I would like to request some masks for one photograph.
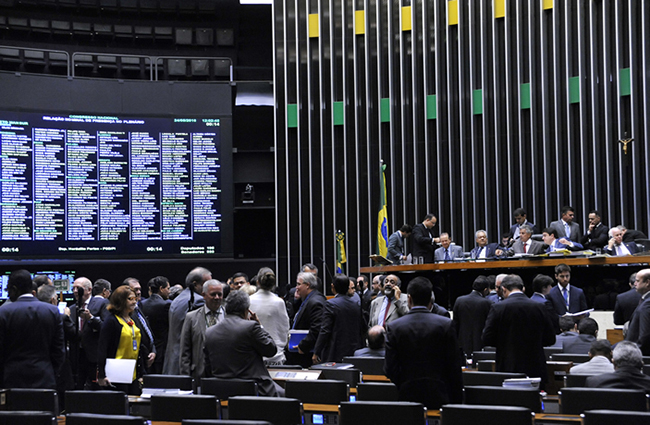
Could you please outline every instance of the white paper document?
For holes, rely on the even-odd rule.
[[[112,359],[107,359],[105,368],[106,376],[111,383],[129,384],[133,382],[133,377],[136,364],[136,359]]]

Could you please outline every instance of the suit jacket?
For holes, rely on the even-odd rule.
[[[458,343],[452,320],[433,314],[423,307],[416,307],[403,317],[388,324],[386,339],[385,370],[387,377],[398,386],[400,400],[420,402],[429,408],[437,408],[446,403],[460,403],[462,399],[462,377]]]
[[[647,239],[647,236],[642,232],[638,230],[631,229],[627,229],[623,237],[623,241],[626,242],[633,242],[637,239]]]
[[[172,301],[163,299],[159,294],[153,294],[147,299],[141,301],[141,310],[147,318],[154,337],[154,341],[157,355],[152,369],[157,373],[162,373],[162,369],[164,361],[169,329],[169,311]]]
[[[451,260],[458,258],[463,258],[463,251],[462,247],[454,244],[449,246],[448,251],[449,249],[449,256]],[[434,261],[445,261],[445,249],[442,247],[435,249],[434,256]]]
[[[588,374],[595,375],[614,372],[614,367],[611,361],[606,357],[599,355],[595,355],[597,356],[592,357],[588,362],[574,365],[570,370],[570,374]]]
[[[555,341],[555,334],[552,322],[543,305],[531,300],[522,293],[511,293],[507,298],[500,302],[492,305],[483,333],[483,344],[496,347],[496,371],[525,373],[530,377],[540,377],[543,384],[547,381],[546,357],[542,347],[553,345]]]
[[[396,319],[409,313],[408,302],[408,297],[406,294],[402,293],[399,300],[393,300],[390,305],[388,315],[386,316],[385,325]],[[383,302],[384,302],[385,295],[382,294],[377,296],[371,303],[370,312],[369,327],[379,324],[379,316]]]
[[[552,302],[554,308],[559,316],[564,316],[567,312],[571,313],[575,313],[586,310],[588,308],[585,296],[583,290],[573,285],[569,285],[569,309],[567,310],[565,301],[559,284],[553,287],[548,295],[548,299]]]
[[[482,332],[489,312],[492,305],[491,301],[483,297],[479,292],[473,290],[470,294],[459,297],[456,300],[453,309],[453,320],[458,336],[460,347],[467,356],[471,356],[474,351],[478,351],[483,347],[482,336]]]
[[[496,252],[495,252],[498,248],[498,244],[496,243],[490,243],[484,248],[488,250],[487,251],[485,257],[488,258],[496,258]],[[474,259],[478,258],[480,248],[477,246],[471,250],[470,254],[470,258]]]
[[[163,370],[163,374],[179,375],[180,341],[181,333],[185,317],[189,309],[188,302],[189,304],[192,288],[185,288],[173,301],[169,309],[169,328]],[[205,302],[201,294],[194,293],[194,300],[193,307],[196,308],[203,306]]]
[[[351,298],[344,294],[339,294],[327,301],[324,306],[322,316],[322,324],[315,347],[314,351],[320,358],[322,362],[341,362],[345,356],[350,356],[354,355],[355,350],[363,346],[361,340],[364,330],[364,322],[360,306]]]
[[[614,323],[619,326],[630,320],[641,299],[641,296],[633,287],[627,291],[617,296],[613,315],[614,315]]]
[[[556,312],[551,301],[546,298],[545,296],[540,293],[535,293],[529,298],[533,301],[543,304],[546,311],[553,323],[555,333],[558,334],[560,333],[559,324],[559,317]],[[556,345],[557,343],[557,336],[556,338]],[[558,346],[562,346],[560,343]]]
[[[145,350],[145,359],[149,353],[157,353],[153,334],[151,330],[151,326],[148,321],[146,317],[140,308],[136,306],[135,310],[132,315],[131,315],[136,325],[142,331],[142,335],[141,348]]]
[[[527,250],[526,254],[536,255],[544,253],[544,243],[530,239],[531,243]],[[513,256],[511,255],[518,254],[523,254],[524,252],[523,242],[519,238],[508,251],[508,255]]]
[[[623,366],[611,373],[607,373],[590,377],[586,381],[586,387],[605,388],[634,389],[641,389],[650,392],[650,376],[643,374],[640,370],[630,366]]]
[[[559,242],[559,239],[556,239],[553,243],[552,245],[548,246],[546,250],[545,251],[546,253],[553,252],[553,246],[556,250],[560,250],[567,249],[565,250],[575,251],[582,250],[583,246],[579,243],[572,240],[571,241],[573,242],[573,246],[567,245]]]
[[[647,296],[638,306],[634,312],[630,321],[625,339],[634,342],[638,344],[644,356],[650,356],[650,296]]]
[[[205,317],[207,312],[205,306],[190,312],[186,316],[181,334],[180,350],[179,369],[181,375],[191,375],[197,382],[204,374],[204,339],[207,327]],[[218,324],[224,322],[225,311],[221,306],[219,315]]]
[[[635,254],[639,251],[637,246],[636,243],[632,242],[623,242],[623,243],[629,251],[631,255]],[[608,246],[605,246],[604,251],[607,255],[615,256],[619,255],[617,253],[616,246],[613,247],[615,248],[610,250]]]
[[[256,293],[250,296],[250,308],[257,316],[264,329],[270,334],[274,341],[278,350],[275,356],[264,359],[274,363],[281,363],[285,360],[284,349],[287,344],[290,325],[289,319],[284,301],[279,297],[267,290],[259,289]]]
[[[65,359],[64,335],[62,322],[58,309],[50,304],[43,303],[33,296],[20,297],[14,302],[0,309],[0,380],[0,387],[7,388],[43,388],[56,389],[56,377]]]
[[[602,248],[608,243],[609,237],[608,238],[609,227],[603,224],[604,223],[599,223],[590,234],[586,232],[580,240],[581,244],[587,249],[591,249]]]
[[[104,321],[112,314],[106,309],[109,303],[108,299],[101,296],[94,296],[90,298],[87,309],[93,317],[86,322],[84,324],[81,334],[82,345],[88,361],[92,363],[97,363],[97,349],[99,341],[99,334]]]
[[[256,321],[246,320],[238,316],[229,315],[219,325],[209,328],[205,334],[205,367],[206,376],[213,376],[224,379],[251,379],[257,382],[260,396],[275,396],[279,395],[263,361],[263,357],[273,357],[277,350],[272,338]]]
[[[515,240],[518,240],[520,237],[520,226],[516,223],[511,226],[510,231],[510,232]],[[526,220],[524,224],[530,226],[533,230],[533,234],[537,234],[540,233],[536,226],[532,223]]]
[[[564,343],[564,342],[575,339],[580,335],[576,332],[570,331],[566,331],[564,332],[559,333],[561,334],[556,335],[556,342],[551,346],[553,347],[557,347],[562,348]]]
[[[301,307],[297,313],[294,319],[293,329],[300,330],[309,330],[308,334],[299,344],[299,348],[304,354],[286,352],[288,364],[299,364],[305,367],[309,367],[312,363],[312,356],[310,352],[314,349],[322,323],[322,313],[324,305],[327,301],[324,295],[317,290],[313,290],[310,294],[308,298],[301,303]]]
[[[570,235],[568,238],[572,241],[580,241],[582,237],[582,233],[579,224],[575,222],[569,223]],[[565,230],[564,224],[561,219],[560,220],[554,221],[549,224],[549,227],[556,230],[558,234],[558,239],[562,238],[567,237]]]
[[[400,264],[401,260],[401,256],[405,253],[404,247],[405,239],[398,230],[389,237],[387,248],[388,252],[387,258],[395,264]]]
[[[418,223],[413,228],[411,237],[413,240],[412,247],[413,245],[412,254],[414,258],[420,257],[424,258],[425,263],[431,263],[433,260],[434,249],[433,242],[434,235],[432,230],[426,228],[423,223]]]
[[[564,341],[562,345],[563,353],[582,354],[588,354],[591,347],[592,342],[596,340],[595,336],[583,334],[578,334],[577,338],[572,339],[570,340]]]

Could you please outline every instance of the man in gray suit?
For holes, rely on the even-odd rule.
[[[575,210],[570,206],[563,206],[561,210],[561,219],[550,223],[549,226],[557,231],[557,238],[560,239],[565,238],[574,242],[579,242],[582,237],[581,229],[579,224],[573,221],[575,216]]]
[[[451,261],[455,259],[463,257],[463,251],[461,246],[455,245],[451,245],[451,241],[450,237],[448,233],[442,233],[440,236],[440,242],[442,247],[435,250],[434,255],[434,261]]]
[[[191,375],[197,383],[203,375],[204,369],[204,353],[203,351],[206,329],[224,321],[225,311],[222,306],[223,294],[223,288],[222,283],[214,279],[206,281],[203,285],[203,296],[205,300],[204,306],[187,314],[181,334],[179,367],[181,375]]]
[[[405,249],[405,239],[409,237],[412,232],[412,228],[409,224],[404,224],[401,228],[390,236],[388,241],[387,248],[388,252],[387,259],[391,261],[393,264],[398,265],[402,263],[407,257]]]
[[[376,325],[384,326],[394,320],[409,313],[408,300],[407,295],[402,293],[400,289],[401,285],[401,280],[395,275],[388,275],[384,280],[380,293],[371,303],[369,319],[369,327]]]
[[[511,256],[517,254],[527,254],[536,255],[544,253],[544,243],[532,240],[531,238],[533,231],[532,227],[528,225],[522,225],[519,230],[519,238],[508,251],[508,255]]]
[[[255,314],[250,312],[250,300],[248,294],[244,291],[234,291],[229,294],[226,306],[226,318],[217,326],[212,327],[207,330],[205,336],[205,369],[206,375],[224,379],[251,379],[257,382],[260,396],[284,396],[284,391],[279,385],[274,383],[263,361],[263,357],[271,357],[276,354],[277,348],[270,334],[262,328]]]
[[[204,300],[201,294],[204,282],[213,278],[211,272],[203,267],[197,267],[191,271],[186,277],[185,283],[186,287],[173,301],[170,307],[169,314],[169,325],[168,340],[163,369],[163,374],[176,375],[180,373],[179,368],[180,346],[180,337],[185,317],[188,311],[192,311],[204,305]]]

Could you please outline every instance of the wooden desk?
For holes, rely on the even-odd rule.
[[[534,418],[535,422],[548,423],[560,423],[564,424],[571,423],[581,423],[581,419],[580,415],[549,414],[541,413],[536,413]],[[427,418],[435,419],[440,420],[441,416],[440,410],[427,410]]]

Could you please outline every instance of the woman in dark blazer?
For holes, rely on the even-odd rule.
[[[111,314],[103,323],[100,333],[98,347],[98,384],[103,387],[109,386],[131,395],[140,395],[141,391],[138,379],[142,376],[144,363],[142,359],[142,353],[140,349],[141,337],[141,331],[135,324],[130,315],[135,309],[137,302],[135,292],[128,286],[121,286],[112,293],[108,310]],[[105,367],[107,358],[122,359],[136,359],[136,365],[132,382],[128,384],[111,383],[106,377]]]

